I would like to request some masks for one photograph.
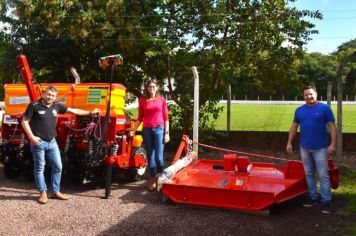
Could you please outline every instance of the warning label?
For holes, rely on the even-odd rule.
[[[10,97],[9,102],[10,105],[27,104],[31,102],[30,101],[29,96],[22,96],[18,97]]]
[[[106,103],[107,98],[107,94],[108,88],[106,87],[90,87],[88,91],[87,105],[88,104],[92,104],[97,105],[95,104],[101,105],[105,105]]]

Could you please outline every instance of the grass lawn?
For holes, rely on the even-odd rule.
[[[281,105],[259,104],[232,104],[231,109],[231,130],[238,131],[285,131],[289,130],[290,125],[293,118],[294,111],[298,105]],[[226,105],[221,105],[224,107],[224,111],[216,121],[216,130],[226,130]]]
[[[288,131],[292,122],[295,109],[300,105],[272,104],[232,104],[231,108],[231,130],[236,131]],[[343,108],[343,132],[350,133],[356,132],[356,122],[353,121],[353,117],[356,117],[356,105],[345,105]],[[216,130],[226,130],[226,105],[220,105],[224,107],[224,111],[216,121]],[[332,105],[332,109],[336,119],[336,106]]]
[[[348,216],[355,215],[356,211],[356,171],[354,170],[341,176],[340,174],[340,185],[338,189],[332,194],[336,196],[336,197],[340,197],[346,199],[347,199],[348,203],[346,207],[341,209],[336,210],[337,215],[346,217]],[[356,222],[347,225],[346,226],[345,230],[352,233],[352,235],[356,235]]]

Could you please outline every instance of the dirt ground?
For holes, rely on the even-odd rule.
[[[113,185],[110,199],[103,199],[104,190],[96,187],[89,183],[79,186],[74,186],[64,182],[61,189],[72,198],[68,201],[51,200],[45,205],[39,205],[36,201],[38,194],[34,187],[34,183],[21,178],[14,180],[5,179],[1,165],[0,168],[0,235],[290,235],[351,235],[347,228],[356,221],[356,214],[352,215],[345,214],[346,199],[339,197],[334,197],[333,204],[333,215],[323,215],[320,210],[320,204],[307,209],[301,206],[304,197],[300,197],[279,205],[271,207],[269,216],[248,214],[229,210],[186,206],[169,203],[162,203],[162,194],[157,192],[147,192],[145,180],[132,183],[117,183]],[[356,155],[352,154],[344,155],[345,160],[337,160],[338,164],[345,165],[356,164]]]

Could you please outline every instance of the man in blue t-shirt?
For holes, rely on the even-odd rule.
[[[318,202],[318,197],[315,173],[317,171],[320,181],[320,191],[322,206],[322,213],[326,214],[330,214],[331,193],[330,180],[328,170],[328,154],[334,153],[336,149],[336,129],[334,116],[330,107],[317,101],[317,92],[315,86],[306,86],[304,89],[304,99],[306,103],[296,109],[294,116],[293,122],[290,129],[286,149],[288,153],[292,153],[292,142],[297,132],[299,125],[300,127],[300,147],[301,157],[304,167],[309,194],[309,200],[302,206],[310,207]],[[331,136],[331,141],[329,146],[328,141],[327,126],[329,127]]]

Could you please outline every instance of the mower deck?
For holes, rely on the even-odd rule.
[[[261,211],[276,203],[280,203],[308,192],[302,163],[299,161],[287,161],[285,166],[278,166],[273,163],[250,162],[246,157],[239,157],[235,155],[225,155],[223,160],[213,160],[195,159],[187,166],[175,174],[171,181],[164,183],[162,187],[163,194],[171,200],[176,203],[236,209],[247,211]]]

